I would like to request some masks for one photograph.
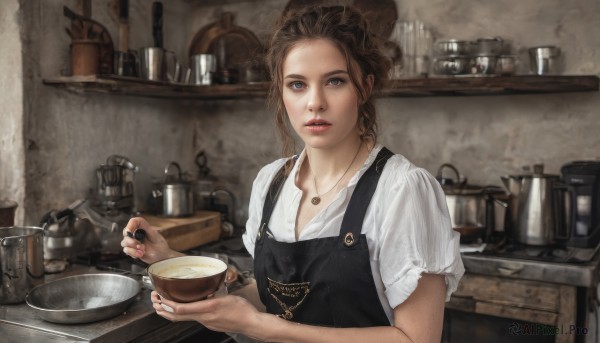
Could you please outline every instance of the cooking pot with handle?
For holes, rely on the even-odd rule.
[[[0,304],[16,304],[24,301],[28,292],[39,283],[43,282],[44,276],[44,262],[43,247],[44,229],[37,227],[13,227],[0,227]]]
[[[179,164],[175,162],[171,162],[165,166],[165,179],[163,187],[163,215],[169,217],[184,217],[193,215],[194,211],[194,206],[192,186],[191,183],[184,180]],[[171,166],[177,167],[178,172],[177,177],[173,180],[169,180],[168,173]]]
[[[484,240],[488,240],[494,231],[503,231],[505,210],[508,205],[500,200],[500,195],[504,194],[503,190],[495,186],[484,186],[468,185],[466,179],[460,179],[460,175],[457,169],[453,165],[445,163],[438,170],[436,178],[440,183],[444,191],[447,204],[453,229],[461,234],[461,242],[466,243],[474,241],[480,238]],[[452,170],[457,178],[454,179],[443,178],[443,170],[446,168]]]

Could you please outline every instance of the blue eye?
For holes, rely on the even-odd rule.
[[[293,90],[298,90],[304,88],[304,84],[302,82],[298,81],[293,81],[289,83],[288,86],[290,88]]]
[[[337,78],[333,78],[329,80],[328,79],[328,84],[332,85],[333,86],[340,86],[345,83],[345,80],[341,78],[339,78],[335,77]]]

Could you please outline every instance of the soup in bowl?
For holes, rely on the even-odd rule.
[[[168,259],[153,263],[148,268],[148,274],[153,286],[160,296],[176,302],[185,303],[206,299],[209,295],[215,293],[225,281],[226,274],[228,267],[226,263],[218,259],[204,256],[183,256]]]

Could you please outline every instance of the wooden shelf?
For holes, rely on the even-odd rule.
[[[269,87],[269,83],[265,82],[249,84],[214,85],[206,86],[202,86],[182,84],[172,84],[160,82],[142,80],[137,78],[115,76],[113,75],[93,75],[89,76],[59,77],[43,80],[44,84],[63,88],[79,93],[102,93],[135,96],[181,99],[221,99],[265,97]]]
[[[395,80],[391,81],[383,93],[384,96],[410,97],[427,96],[464,96],[487,95],[534,94],[597,91],[599,90],[599,76],[591,75],[563,76],[545,76],[519,75],[517,76],[464,76]]]
[[[532,94],[578,92],[599,91],[599,77],[594,75],[560,76],[500,76],[482,77],[474,76],[444,77],[398,80],[391,80],[380,96],[387,97],[463,96],[492,95]],[[44,84],[62,88],[79,93],[100,93],[162,98],[207,100],[216,99],[229,99],[266,97],[270,83],[219,85],[202,86],[179,84],[171,84],[110,75],[97,75],[94,76],[60,77],[43,80]]]

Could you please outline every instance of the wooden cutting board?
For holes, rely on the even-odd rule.
[[[156,216],[146,214],[142,216],[153,226],[156,227],[166,240],[171,248],[177,251],[183,251],[218,240],[221,234],[221,216],[220,212],[206,211],[198,211],[193,216],[180,218]]]

